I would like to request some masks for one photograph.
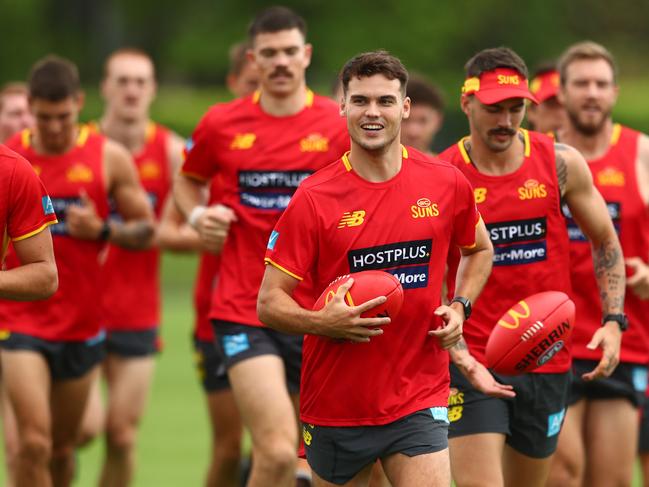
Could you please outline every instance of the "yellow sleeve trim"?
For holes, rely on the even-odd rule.
[[[292,277],[300,281],[303,281],[303,278],[291,272],[282,266],[278,264],[271,259],[267,257],[264,260],[264,261],[266,265],[271,265],[282,271]]]
[[[458,148],[463,159],[466,164],[470,164],[471,160],[466,150],[465,145],[465,141],[470,137],[466,136],[459,140],[458,142]]]
[[[204,182],[209,181],[210,178],[207,178],[203,176],[196,173],[191,172],[181,171],[180,174],[189,178],[197,180],[201,182]]]
[[[610,144],[615,146],[618,142],[621,134],[622,128],[622,127],[619,123],[615,123],[613,127]]]
[[[26,234],[10,239],[13,241],[20,241],[26,239],[35,235],[41,232],[47,227],[51,225],[59,223],[58,222],[58,220],[52,220],[54,221],[49,221],[43,224],[42,226],[35,230]]]

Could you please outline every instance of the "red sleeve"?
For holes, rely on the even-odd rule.
[[[287,208],[283,213],[271,234],[268,242],[265,259],[266,264],[272,265],[299,280],[303,280],[306,275],[310,273],[314,265],[318,250],[318,232],[316,222],[317,220],[312,201],[302,189],[298,187]]]
[[[473,190],[470,184],[464,175],[458,170],[456,170],[456,197],[453,240],[455,244],[460,247],[469,248],[475,246],[476,242],[475,238],[476,226],[480,220],[480,216],[475,203],[475,199]]]
[[[181,173],[194,178],[206,181],[211,179],[218,170],[218,164],[213,155],[212,145],[215,138],[214,127],[211,121],[213,112],[210,110],[201,120],[194,131],[192,135],[187,141],[184,154],[185,158],[184,162],[182,166]]]
[[[7,233],[12,240],[21,240],[37,234],[49,225],[57,222],[52,203],[42,183],[29,163],[21,157],[17,157],[10,183],[8,203],[8,210]]]

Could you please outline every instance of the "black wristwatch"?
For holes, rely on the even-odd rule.
[[[627,330],[629,325],[627,316],[622,313],[617,314],[609,314],[605,316],[602,320],[602,326],[608,322],[612,321],[617,322],[621,331],[623,332]]]
[[[111,232],[111,228],[108,220],[104,220],[101,230],[98,236],[98,240],[101,241],[106,241],[110,238]]]
[[[455,296],[451,301],[451,303],[456,302],[461,303],[462,305],[464,310],[465,320],[469,318],[471,314],[472,310],[471,302],[468,298],[460,296]]]

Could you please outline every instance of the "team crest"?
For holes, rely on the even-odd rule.
[[[300,142],[300,148],[301,152],[326,152],[329,148],[328,139],[317,133],[313,133],[304,138]]]
[[[140,180],[147,180],[160,179],[161,171],[159,166],[156,162],[152,160],[148,160],[143,163],[139,168]]]
[[[69,182],[91,182],[94,178],[92,170],[87,166],[81,163],[77,163],[68,169],[66,173],[66,177]]]
[[[625,174],[621,171],[617,169],[612,167],[608,167],[601,171],[596,174],[597,184],[601,186],[616,187],[625,187]]]

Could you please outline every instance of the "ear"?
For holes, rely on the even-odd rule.
[[[305,66],[303,67],[307,68],[310,65],[312,56],[312,53],[313,49],[312,44],[308,43],[304,45],[305,55]]]
[[[85,92],[83,91],[79,91],[76,96],[75,99],[79,111],[80,113],[85,104]]]
[[[346,117],[346,102],[344,94],[339,101],[339,113],[341,117]]]
[[[252,48],[248,48],[245,53],[246,57],[249,62],[254,63],[256,62],[256,58],[254,52]]]
[[[462,111],[468,116],[469,114],[472,97],[468,95],[462,94],[461,96],[460,103]]]
[[[408,119],[410,115],[411,101],[411,100],[407,95],[404,99],[403,104],[403,119]]]

